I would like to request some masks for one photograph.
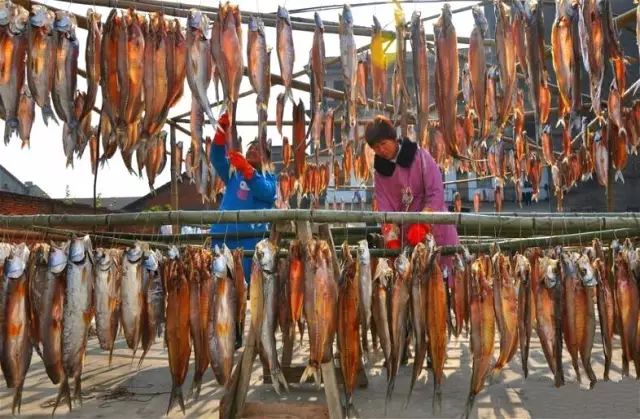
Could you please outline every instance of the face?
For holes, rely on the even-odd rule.
[[[256,144],[253,144],[248,147],[245,156],[247,160],[252,166],[257,167],[261,165],[261,162],[259,153],[258,148]]]
[[[375,154],[387,160],[391,160],[395,158],[398,150],[398,142],[394,139],[384,139],[375,144],[372,148]]]

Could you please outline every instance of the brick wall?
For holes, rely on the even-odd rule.
[[[5,215],[23,215],[46,214],[94,214],[94,207],[83,204],[66,203],[61,200],[23,195],[4,191],[0,191],[0,214]],[[111,212],[110,210],[98,208],[98,213],[102,214]]]

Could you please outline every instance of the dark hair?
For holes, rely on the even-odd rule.
[[[396,131],[390,119],[382,115],[376,115],[374,119],[367,124],[365,131],[365,138],[369,146],[372,147],[379,142],[386,139],[396,139],[397,136]]]
[[[247,150],[252,146],[256,146],[258,149],[259,151],[259,141],[256,139],[248,143]],[[266,148],[265,147],[266,157],[270,159],[271,159],[271,148],[268,144]]]

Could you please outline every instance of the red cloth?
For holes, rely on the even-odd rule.
[[[216,131],[214,138],[214,144],[219,145],[226,145],[226,140],[227,134],[226,132],[229,127],[230,123],[229,116],[227,112],[226,112],[220,116],[218,120],[219,127]]]
[[[413,224],[408,227],[407,233],[407,241],[411,246],[415,246],[419,243],[423,241],[428,233],[429,233],[431,229],[429,225],[425,224]]]
[[[255,174],[255,170],[242,154],[234,151],[229,151],[229,158],[230,164],[236,168],[243,176],[247,180],[251,180]]]

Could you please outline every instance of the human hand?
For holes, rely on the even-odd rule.
[[[238,152],[234,151],[229,151],[229,160],[230,164],[238,170],[243,176],[247,180],[252,180],[255,170],[242,154]]]
[[[223,146],[226,145],[227,131],[230,125],[229,117],[227,111],[219,117],[218,122],[219,127],[216,131],[214,138],[214,144]]]

